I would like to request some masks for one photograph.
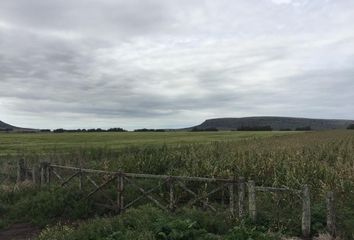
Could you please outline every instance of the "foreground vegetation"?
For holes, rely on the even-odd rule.
[[[38,239],[43,240],[53,239],[60,240],[103,239],[112,240],[116,239],[123,240],[156,240],[188,240],[217,240],[221,239],[230,240],[246,240],[251,239],[266,240],[279,239],[278,236],[270,233],[265,229],[260,227],[256,228],[249,226],[245,223],[239,223],[238,226],[233,227],[232,221],[224,219],[222,215],[216,215],[193,210],[183,210],[177,213],[172,216],[160,210],[150,206],[146,206],[135,209],[130,209],[122,215],[118,217],[92,220],[81,225],[77,228],[67,226],[59,225],[47,229],[42,232]]]
[[[215,240],[220,239],[236,239],[245,240],[252,236],[255,239],[267,240],[278,239],[277,235],[270,233],[268,229],[264,227],[256,227],[248,221],[238,222],[234,219],[230,218],[226,213],[218,213],[218,214],[192,209],[180,209],[176,212],[172,214],[163,211],[150,205],[143,205],[139,207],[130,209],[118,216],[105,216],[106,213],[95,208],[92,202],[83,202],[79,200],[85,193],[76,193],[71,189],[46,189],[39,191],[28,186],[23,188],[21,192],[2,193],[0,197],[3,205],[2,213],[9,219],[24,222],[28,222],[44,228],[38,239],[41,240],[63,240],[104,239],[108,240],[153,239],[161,240],[165,239],[176,240],[188,239],[192,240],[203,239]],[[90,220],[84,221],[82,220],[90,218]]]
[[[126,172],[138,172],[142,173],[221,177],[242,176],[256,181],[257,185],[272,186],[287,186],[298,190],[305,182],[311,187],[313,234],[325,230],[325,209],[324,196],[329,189],[335,192],[338,216],[338,228],[343,239],[352,239],[354,235],[354,205],[352,200],[354,196],[354,131],[342,131],[312,132],[293,134],[257,132],[252,138],[252,133],[229,132],[225,133],[130,133],[125,136],[104,133],[91,136],[95,141],[80,142],[76,139],[83,137],[75,134],[27,135],[16,143],[16,135],[1,135],[1,143],[7,142],[7,145],[1,144],[3,152],[25,154],[25,158],[32,162],[38,162],[44,158],[56,163],[102,169],[120,169]],[[249,236],[254,227],[240,224],[236,218],[229,223],[221,220],[217,225],[224,226],[223,232],[214,232],[212,226],[202,224],[202,220],[210,219],[206,216],[196,219],[181,213],[172,217],[151,207],[142,207],[136,210],[133,209],[120,217],[98,219],[81,224],[77,227],[70,225],[66,226],[53,224],[59,219],[71,219],[71,221],[105,215],[106,213],[98,213],[94,207],[89,205],[78,205],[76,215],[71,211],[58,210],[59,214],[50,215],[53,211],[39,210],[43,215],[33,222],[40,225],[47,223],[55,225],[42,233],[41,239],[52,239],[45,236],[56,233],[65,237],[57,239],[78,239],[83,231],[93,231],[100,235],[88,239],[151,239],[209,239],[205,236],[218,237],[225,239],[243,239],[241,238],[228,238],[233,231],[246,231]],[[300,235],[300,216],[299,212],[301,199],[296,196],[285,195],[259,194],[259,213],[257,226],[263,226],[266,230],[254,230],[257,235],[275,238],[265,232],[277,232],[289,235]],[[27,205],[34,200],[24,193],[19,193],[17,197],[2,197],[3,213],[10,219],[30,220],[36,215],[35,211],[25,219],[24,209],[34,209],[38,206],[47,206],[39,202],[51,198],[41,191],[37,195],[41,200],[34,205]],[[161,222],[166,223],[172,231],[191,225],[192,230],[208,235],[198,235],[194,238],[160,238],[158,230]],[[145,211],[153,211],[146,215],[158,217],[144,228],[136,222],[122,225],[122,221],[135,213],[143,216]],[[100,224],[107,225],[110,230],[106,233],[100,228]],[[25,151],[18,152],[18,147],[23,144]],[[3,155],[3,160],[11,159],[11,155]],[[48,202],[57,202],[61,199],[54,198]],[[234,230],[235,226],[241,226],[242,230]],[[14,215],[14,209],[23,209]],[[82,204],[78,201],[73,200],[72,204]],[[27,207],[17,207],[20,203]],[[45,141],[52,144],[46,147]],[[147,135],[149,140],[143,142]],[[253,239],[264,239],[258,236]],[[133,135],[135,140],[128,138]],[[172,134],[164,138],[165,134]],[[63,208],[58,204],[58,209]],[[75,193],[71,198],[75,199]]]

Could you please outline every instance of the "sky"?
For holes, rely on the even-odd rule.
[[[319,118],[354,119],[354,0],[128,0],[0,0],[0,120],[17,126],[36,128],[99,128],[122,127],[129,130],[137,128],[181,128],[199,124],[206,119],[223,117],[272,116],[285,116]]]

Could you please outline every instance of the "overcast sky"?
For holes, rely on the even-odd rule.
[[[258,116],[271,115],[322,118],[335,118],[354,119],[354,0],[348,0],[94,0],[0,0],[0,120],[19,126],[37,128],[122,127],[129,129],[144,127],[153,128],[184,127],[198,124],[208,118]]]

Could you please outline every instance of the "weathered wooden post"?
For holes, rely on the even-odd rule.
[[[47,162],[46,165],[46,181],[48,185],[51,183],[51,173],[52,175],[51,171],[51,168],[50,163]]]
[[[244,177],[240,177],[238,183],[238,202],[239,216],[241,219],[244,215],[244,209],[245,191],[245,179]]]
[[[120,172],[120,173],[117,174],[117,207],[118,213],[121,213],[124,209],[124,199],[123,195],[124,189],[124,174]]]
[[[249,214],[252,221],[256,221],[256,214],[257,216],[256,209],[256,195],[255,182],[253,180],[249,180],[248,183],[248,189],[249,207]]]
[[[34,165],[32,168],[32,181],[34,185],[38,184],[39,177],[38,174],[38,166]]]
[[[229,204],[231,216],[234,216],[234,185],[235,177],[231,177],[233,178],[230,178],[229,191]]]
[[[207,190],[208,185],[206,182],[204,185],[203,194],[202,192],[203,196],[203,200],[204,198],[203,203],[203,210],[206,211],[208,207],[209,197],[208,199]]]
[[[40,165],[40,182],[42,187],[46,184],[50,183],[50,174],[49,163],[47,162],[41,162]]]
[[[224,209],[225,206],[225,191],[223,187],[221,190],[221,204]]]
[[[302,194],[303,195],[302,198],[303,201],[302,206],[302,232],[303,238],[308,239],[310,238],[311,232],[311,210],[310,193],[309,188],[307,184],[306,183],[303,187]]]
[[[40,164],[40,183],[41,187],[43,187],[45,183],[45,164],[46,163],[42,162]]]
[[[169,179],[168,185],[169,183],[169,210],[173,212],[175,210],[174,189],[173,183],[174,185],[174,180],[171,176]]]
[[[26,171],[25,167],[25,163],[24,159],[20,159],[19,161],[18,159],[17,166],[17,183],[19,183],[25,180]]]
[[[327,193],[326,198],[327,219],[327,230],[330,235],[331,235],[334,239],[336,235],[336,231],[335,214],[334,197],[334,193],[331,191]]]
[[[83,173],[80,167],[80,171],[79,169],[80,173],[79,174],[79,190],[82,191],[83,187]]]

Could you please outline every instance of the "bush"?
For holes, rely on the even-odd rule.
[[[238,227],[233,228],[227,236],[226,236],[225,240],[273,240],[279,239],[281,238],[275,235],[272,235],[266,232],[265,233],[263,229],[259,229],[255,227],[236,226]]]
[[[30,196],[23,197],[17,200],[9,209],[9,218],[17,221],[30,222],[40,226],[43,226],[56,219],[63,217],[67,220],[85,218],[89,216],[92,208],[91,202],[83,201],[82,200],[83,195],[75,191],[71,191],[67,189],[57,189],[51,191],[49,190],[39,191]]]
[[[47,227],[40,235],[38,240],[82,240],[80,239],[99,240],[133,240],[131,239],[152,240],[215,240],[220,239],[220,235],[216,235],[210,232],[207,226],[200,222],[189,218],[188,214],[180,212],[176,215],[171,215],[157,208],[146,205],[135,209],[130,209],[121,215],[114,217],[91,220],[82,224],[75,229],[59,224],[53,227]],[[222,225],[224,223],[218,222]]]

